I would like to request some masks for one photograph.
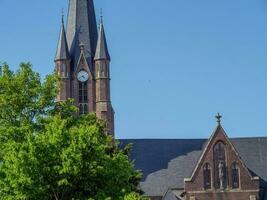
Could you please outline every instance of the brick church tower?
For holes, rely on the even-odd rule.
[[[110,91],[110,56],[108,50],[104,28],[102,17],[99,26],[99,30],[97,27],[93,0],[69,0],[69,8],[67,26],[66,30],[65,30],[63,18],[62,20],[60,34],[55,59],[55,67],[61,78],[61,84],[59,93],[56,101],[64,101],[70,98],[74,99],[75,104],[79,110],[79,114],[84,114],[90,112],[95,112],[98,118],[103,119],[107,125],[107,133],[113,135],[114,133],[114,113],[111,102]]]

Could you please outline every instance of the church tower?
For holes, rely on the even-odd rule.
[[[66,31],[65,30],[63,18],[62,21],[61,28],[55,60],[55,66],[57,71],[61,78],[61,84],[58,96],[57,101],[64,101],[70,98],[74,99],[74,102],[77,107],[80,115],[90,112],[96,112],[97,117],[105,121],[107,125],[107,134],[114,135],[114,113],[111,102],[110,93],[110,73],[109,66],[110,60],[102,18],[102,16],[98,31],[93,0],[69,0],[69,6],[67,26]]]

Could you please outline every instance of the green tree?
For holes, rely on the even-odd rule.
[[[8,140],[13,140],[18,142],[23,140],[26,132],[32,129],[36,128],[37,123],[39,119],[44,117],[48,115],[54,108],[55,104],[54,100],[57,92],[58,77],[54,74],[46,76],[45,80],[42,84],[41,80],[40,75],[32,70],[32,67],[30,63],[22,63],[19,69],[16,73],[10,70],[7,64],[5,64],[1,67],[0,80],[0,138],[0,147]]]
[[[138,185],[141,178],[141,172],[134,170],[134,164],[129,159],[128,155],[130,147],[119,148],[119,146],[111,137],[104,134],[104,123],[96,118],[95,114],[84,115],[80,117],[76,115],[76,109],[72,104],[72,100],[55,105],[53,101],[56,95],[57,78],[53,75],[49,76],[44,83],[41,83],[39,75],[32,71],[30,64],[22,64],[20,70],[15,73],[10,71],[7,65],[4,67],[2,76],[0,78],[0,114],[1,118],[0,131],[0,139],[3,145],[1,149],[0,176],[0,198],[6,200],[22,200],[26,199],[37,200],[67,200],[71,199],[76,200],[144,200],[138,193]],[[4,117],[7,112],[11,112],[11,117]],[[12,99],[12,104],[8,105],[8,98]],[[22,91],[15,90],[15,88],[21,89]],[[5,107],[9,107],[7,111]]]
[[[139,194],[134,192],[133,192],[129,194],[124,197],[124,200],[149,200],[147,198],[143,197]]]

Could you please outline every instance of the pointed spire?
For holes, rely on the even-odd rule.
[[[55,59],[55,61],[59,60],[63,60],[70,59],[70,56],[67,42],[65,30],[64,23],[64,15],[62,11],[62,17],[61,28],[59,38],[56,54]]]
[[[95,56],[95,58],[93,59],[98,60],[109,60],[110,62],[110,57],[107,45],[105,33],[104,28],[103,21],[102,10],[101,12],[100,21],[99,30],[97,46]]]
[[[84,54],[89,65],[92,63],[95,53],[96,46],[98,34],[97,36],[97,25],[96,21],[94,4],[93,0],[69,0],[69,9],[68,14],[67,29],[66,31],[68,44],[73,65],[72,68],[77,67],[78,61],[80,57],[80,49],[79,44],[82,43],[84,44]],[[92,68],[94,66],[88,66]]]

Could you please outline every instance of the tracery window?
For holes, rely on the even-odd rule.
[[[217,143],[216,144],[214,147],[214,170],[215,182],[214,180],[215,188],[218,189],[225,189],[227,186],[227,179],[226,156],[226,151],[225,144],[221,141]]]
[[[212,182],[211,177],[211,168],[209,164],[207,162],[204,166],[203,171],[204,185],[204,189],[206,190],[211,189],[211,180]]]
[[[240,187],[240,173],[238,164],[236,163],[237,162],[233,163],[231,168],[232,170],[232,188],[235,189],[236,189]]]

